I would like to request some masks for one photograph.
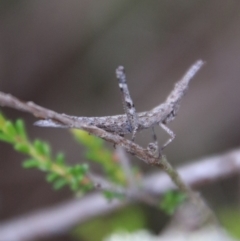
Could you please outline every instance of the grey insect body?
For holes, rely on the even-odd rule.
[[[118,80],[122,96],[125,114],[121,115],[98,117],[82,117],[66,115],[64,113],[64,116],[73,120],[76,124],[71,126],[67,126],[50,119],[37,121],[35,125],[43,127],[50,127],[73,128],[78,128],[82,125],[92,125],[105,130],[109,132],[114,133],[119,135],[132,134],[132,140],[134,140],[136,133],[144,129],[147,129],[156,125],[160,126],[170,135],[170,139],[163,145],[161,149],[165,148],[175,137],[175,135],[166,125],[170,122],[175,118],[180,106],[180,102],[187,90],[191,80],[203,65],[205,63],[201,60],[199,60],[194,64],[193,64],[180,81],[176,83],[174,88],[167,98],[165,102],[157,106],[151,110],[145,112],[137,113],[130,94],[128,87],[124,70],[123,66],[119,66],[116,71],[116,76]]]

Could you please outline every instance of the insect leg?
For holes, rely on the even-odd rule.
[[[170,136],[170,140],[169,138],[168,141],[161,147],[161,151],[162,150],[169,144],[174,140],[175,136],[176,136],[174,132],[168,128],[165,124],[161,123],[159,123],[159,124],[163,130],[167,132]]]
[[[137,116],[136,110],[131,97],[130,94],[127,83],[124,68],[123,66],[119,66],[116,70],[116,76],[118,80],[120,91],[121,89],[123,103],[123,107],[125,112],[127,116],[128,121],[130,126],[130,130],[132,133],[132,141],[134,141],[139,125],[138,114]]]
[[[154,142],[149,143],[147,148],[149,152],[151,152],[154,156],[159,157],[161,154],[159,150],[159,148],[156,134],[154,130],[154,129],[153,125],[151,128],[152,130],[153,138]]]

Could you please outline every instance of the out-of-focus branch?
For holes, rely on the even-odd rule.
[[[39,211],[32,214],[23,216],[7,222],[0,224],[0,241],[23,241],[34,240],[41,237],[46,237],[53,236],[57,234],[65,233],[72,227],[78,223],[84,222],[98,215],[102,215],[117,209],[124,205],[124,203],[117,200],[113,200],[112,202],[108,202],[104,196],[99,193],[95,193],[87,196],[81,199],[76,199],[57,206]]]
[[[192,187],[200,187],[211,183],[216,182],[220,179],[226,178],[240,172],[240,149],[236,149],[219,155],[215,155],[200,159],[191,161],[188,165],[178,168],[177,170],[179,174],[188,185]],[[174,189],[175,187],[168,176],[164,174],[159,175],[159,172],[148,177],[144,181],[144,187],[152,193],[154,193],[157,195],[170,189]],[[158,191],[161,190],[161,193]]]
[[[66,232],[73,226],[86,221],[94,217],[108,213],[127,204],[128,202],[123,203],[116,200],[109,202],[99,193],[95,193],[87,196],[79,200],[73,200],[61,205],[46,209],[21,217],[1,223],[0,224],[0,241],[27,241],[41,236],[43,237],[52,236],[57,233]],[[239,173],[240,169],[240,148],[223,154],[205,158],[196,161],[192,161],[193,164],[186,165],[178,169],[178,171],[188,185],[195,187],[199,187]],[[164,173],[158,173],[145,177],[143,181],[143,186],[145,190],[154,195],[160,195],[169,190],[175,188],[169,177]]]

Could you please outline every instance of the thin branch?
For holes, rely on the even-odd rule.
[[[143,160],[145,163],[155,165],[163,169],[164,167],[157,157],[156,159],[148,150],[143,148],[136,144],[120,136],[106,131],[97,127],[88,125],[82,125],[74,120],[70,118],[65,115],[61,114],[46,108],[44,108],[31,102],[24,102],[11,95],[0,92],[0,106],[5,106],[13,108],[19,110],[31,113],[38,118],[48,119],[52,119],[59,122],[71,127],[72,125],[76,128],[82,129],[90,133],[116,145],[119,145],[125,148],[127,152],[133,154],[141,160]]]
[[[66,233],[68,230],[79,222],[83,222],[89,220],[97,215],[105,214],[123,206],[124,202],[116,200],[109,202],[99,193],[95,193],[84,197],[81,200],[77,199],[59,205],[52,208],[48,208],[32,214],[33,215],[29,215],[23,216],[12,221],[7,222],[0,224],[0,240],[5,241],[23,241],[34,240],[40,238],[51,236],[62,233]]]
[[[196,205],[196,209],[202,209],[205,214],[207,220],[215,220],[214,214],[212,212],[205,203],[201,197],[195,194],[183,181],[178,173],[173,168],[169,162],[165,158],[157,157],[150,151],[141,147],[133,142],[126,139],[116,134],[113,134],[95,126],[88,125],[84,125],[71,118],[67,116],[37,105],[32,102],[24,102],[11,95],[0,92],[0,106],[6,106],[17,109],[23,111],[29,112],[35,116],[39,118],[50,119],[62,123],[67,126],[82,129],[89,133],[99,137],[105,140],[125,148],[126,151],[134,155],[148,164],[153,165],[160,168],[166,172],[170,176],[172,180],[179,189]]]
[[[173,180],[178,187],[184,192],[189,188],[185,187],[182,190],[183,184],[179,185],[176,181],[176,176],[173,177],[172,175],[172,168],[170,165],[166,164],[166,160],[158,158],[146,149],[141,147],[135,143],[120,136],[106,131],[97,127],[88,125],[82,125],[73,119],[69,118],[65,115],[60,114],[56,112],[42,107],[37,105],[32,102],[24,102],[11,95],[0,92],[0,105],[9,107],[17,109],[23,111],[28,112],[39,118],[52,119],[64,124],[68,126],[74,126],[77,128],[82,129],[90,133],[116,145],[122,146],[126,151],[134,155],[141,160],[148,164],[156,166],[168,172],[172,176]]]
[[[37,212],[7,221],[0,223],[0,234],[1,240],[8,241],[27,241],[35,239],[39,237],[49,237],[57,234],[66,232],[75,225],[85,222],[92,218],[111,212],[129,203],[115,200],[108,202],[100,193],[96,193],[85,196],[81,199],[73,200],[51,208],[41,210]],[[232,151],[219,155],[209,157],[198,160],[192,160],[190,164],[177,169],[187,184],[192,187],[200,187],[234,175],[240,173],[240,148]],[[143,184],[143,189],[153,195],[160,195],[167,191],[175,188],[169,177],[164,173],[158,173],[149,176],[144,179]]]

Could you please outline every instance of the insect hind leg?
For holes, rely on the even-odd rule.
[[[166,142],[161,148],[161,150],[162,150],[174,140],[176,135],[175,134],[175,133],[164,124],[163,123],[159,123],[160,127],[170,135],[170,137]]]

